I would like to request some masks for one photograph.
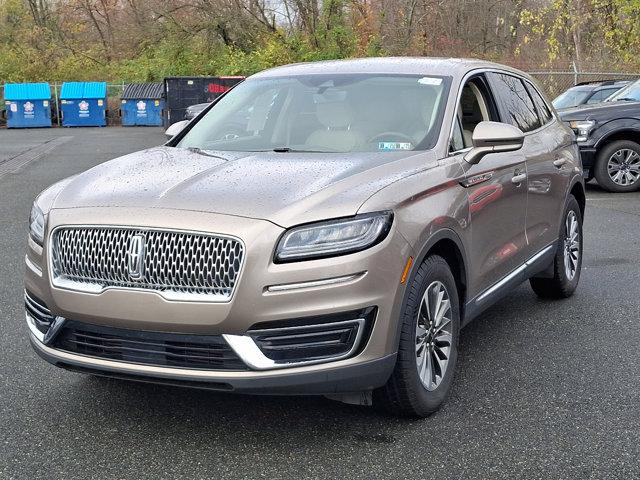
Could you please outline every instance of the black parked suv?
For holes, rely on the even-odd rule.
[[[640,79],[622,89],[602,103],[578,107],[559,112],[561,119],[571,127],[576,135],[586,176],[589,180],[595,178],[600,186],[611,192],[628,192],[640,189]]]
[[[603,80],[601,81],[584,82],[579,83],[565,91],[553,100],[552,103],[555,109],[559,110],[576,107],[582,105],[599,103],[604,101],[619,90],[630,83],[628,80]]]

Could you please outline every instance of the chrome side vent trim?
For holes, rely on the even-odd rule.
[[[27,324],[31,333],[41,342],[47,344],[51,342],[63,324],[65,319],[58,316],[54,316],[44,303],[25,290],[24,294],[25,308],[25,313]]]
[[[255,370],[266,370],[316,364],[348,358],[354,354],[362,344],[366,322],[365,317],[341,321],[279,328],[269,328],[257,330],[250,330],[244,335],[223,335],[226,341],[241,359],[251,368]]]

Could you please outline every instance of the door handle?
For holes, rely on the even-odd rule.
[[[561,168],[566,162],[567,161],[566,158],[562,157],[563,158],[559,158],[553,161],[553,165],[558,168]]]
[[[527,176],[527,174],[525,173],[520,173],[522,174],[517,174],[512,177],[511,181],[512,183],[517,185],[518,186],[524,181],[526,180]]]

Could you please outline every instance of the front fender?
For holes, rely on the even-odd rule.
[[[606,142],[608,138],[615,134],[618,134],[624,131],[632,132],[632,134],[640,136],[640,120],[635,118],[622,118],[610,121],[600,126],[593,132],[594,140],[594,148],[598,148]]]

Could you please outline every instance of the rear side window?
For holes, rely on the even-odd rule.
[[[614,93],[618,91],[618,90],[619,89],[616,88],[612,89],[604,89],[597,92],[587,101],[588,104],[597,103],[604,101],[606,99]]]
[[[502,107],[501,110],[503,121],[511,124],[519,128],[525,133],[536,129],[540,127],[541,123],[532,100],[523,83],[519,78],[510,75],[497,73],[490,73],[489,75],[494,93]]]
[[[605,89],[601,90],[602,95],[602,99],[603,101],[615,93],[620,89],[618,88],[614,88],[612,89]]]
[[[604,98],[606,98],[604,95],[605,90],[603,90],[595,92],[586,102],[588,104],[592,104],[601,102]]]
[[[540,119],[542,125],[549,123],[553,118],[549,108],[547,104],[539,93],[534,86],[530,83],[526,81],[527,88],[534,103]]]

